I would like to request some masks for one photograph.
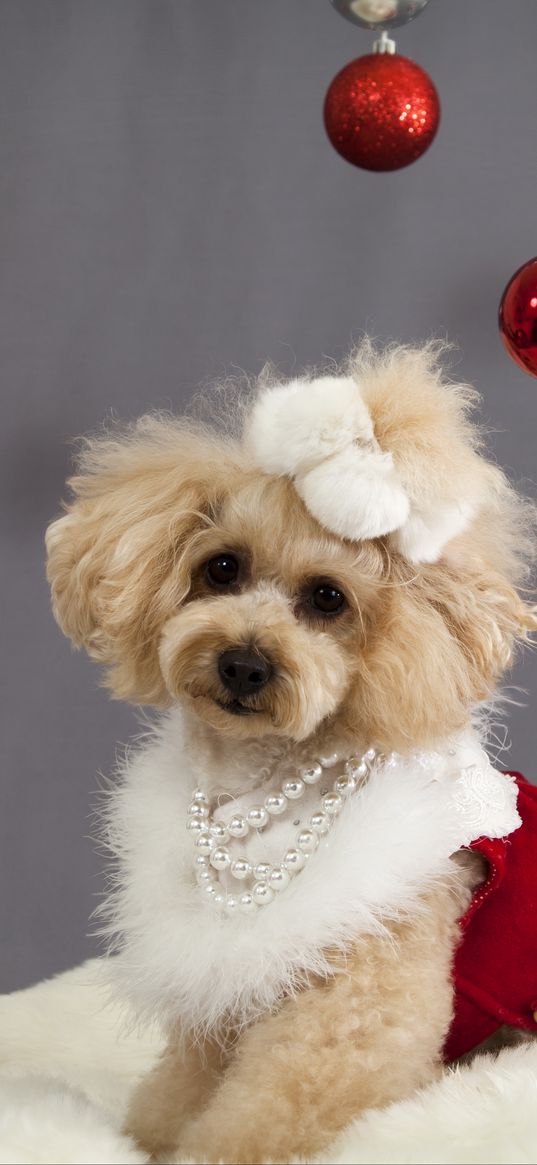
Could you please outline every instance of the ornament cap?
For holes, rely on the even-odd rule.
[[[396,43],[394,39],[389,36],[385,29],[381,33],[379,38],[373,42],[373,53],[382,53],[395,54],[396,50]]]

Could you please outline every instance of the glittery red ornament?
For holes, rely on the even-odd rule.
[[[361,57],[347,64],[334,78],[326,95],[324,109],[325,126],[332,145],[350,163],[368,170],[385,171],[399,169],[417,160],[431,144],[437,131],[440,117],[440,104],[437,90],[427,73],[413,61],[397,54],[380,52]]]
[[[500,332],[505,346],[509,354],[516,363],[531,375],[537,376],[537,256],[528,261],[515,272],[504,291],[500,304],[499,315]]]

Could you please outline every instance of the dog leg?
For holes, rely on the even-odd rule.
[[[241,1037],[220,1082],[205,1106],[184,1125],[172,1158],[254,1164],[263,1161],[288,1162],[292,1155],[309,1155],[322,1151],[336,1134],[365,1109],[382,1106],[406,1096],[433,1079],[440,1072],[442,1047],[452,1016],[451,963],[458,936],[456,921],[470,899],[461,871],[451,885],[438,888],[425,902],[423,912],[409,922],[390,924],[388,934],[361,940],[345,958],[334,959],[334,977],[314,983],[299,996],[285,1000],[278,1012],[250,1027]]]
[[[171,1040],[154,1067],[136,1088],[130,1101],[124,1128],[154,1160],[162,1160],[163,1156],[173,1151],[179,1140],[183,1123],[207,1103],[211,1090],[215,1088],[222,1070],[223,1054],[219,1046],[209,1042],[201,1045],[176,1038]]]

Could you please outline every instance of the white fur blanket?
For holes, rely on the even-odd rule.
[[[129,1092],[141,1074],[149,1068],[159,1051],[160,1039],[155,1030],[134,1031],[125,1024],[125,1012],[107,1005],[103,996],[101,963],[95,960],[45,983],[0,999],[0,1165],[79,1165],[114,1165],[146,1162],[145,1156],[121,1133],[121,1121]],[[346,1129],[323,1160],[331,1165],[389,1163],[439,1163],[469,1165],[476,1163],[537,1163],[537,1042],[505,1050],[497,1057],[481,1056],[470,1066],[447,1072],[441,1081],[406,1101],[367,1113]]]

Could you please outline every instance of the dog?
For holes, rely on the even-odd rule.
[[[105,908],[112,980],[139,1010],[164,1024],[169,1041],[163,1057],[132,1098],[126,1127],[155,1160],[187,1158],[252,1163],[318,1153],[360,1111],[405,1097],[438,1074],[453,1013],[452,967],[460,925],[485,868],[468,848],[477,837],[504,838],[520,828],[516,782],[493,768],[482,745],[482,709],[537,620],[522,592],[533,550],[532,510],[485,455],[472,414],[477,394],[443,375],[441,345],[376,349],[366,340],[343,367],[281,383],[272,371],[232,401],[214,396],[215,421],[151,415],[122,430],[86,439],[71,486],[72,499],[46,533],[54,614],[65,634],[105,666],[105,682],[115,697],[160,710],[142,745],[128,753],[105,809],[103,835],[115,859],[115,875]]]

